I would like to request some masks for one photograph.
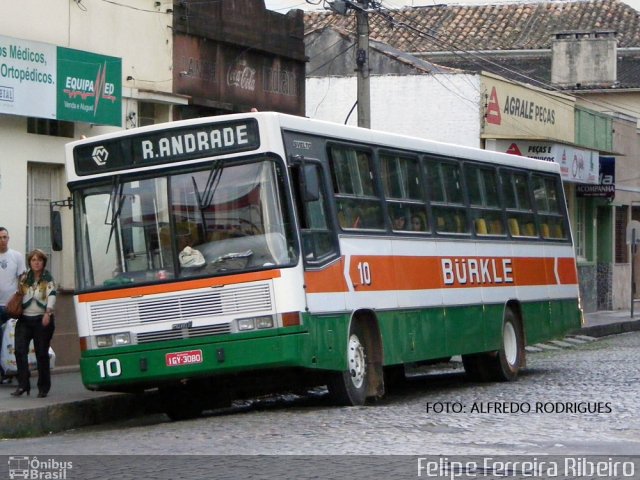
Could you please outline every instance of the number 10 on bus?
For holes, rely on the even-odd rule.
[[[359,271],[360,283],[362,285],[371,285],[372,282],[370,266],[368,262],[359,262],[357,265],[358,273]]]

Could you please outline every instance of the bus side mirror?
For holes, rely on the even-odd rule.
[[[304,165],[302,182],[303,190],[303,200],[306,202],[318,201],[320,197],[320,189],[318,173],[318,165],[307,165],[309,164]]]
[[[50,221],[51,243],[51,247],[53,251],[61,251],[63,247],[62,234],[62,229],[61,216],[60,211],[51,209],[50,214]]]

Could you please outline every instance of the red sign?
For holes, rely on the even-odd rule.
[[[169,353],[165,355],[166,366],[172,367],[173,366],[181,366],[185,365],[203,363],[203,357],[202,350],[191,350],[193,351],[177,352]]]
[[[522,156],[522,154],[520,150],[517,145],[518,144],[512,143],[507,150],[506,153],[514,155]]]
[[[489,100],[489,103],[487,107],[486,119],[488,123],[497,125],[501,125],[501,113],[497,95],[496,88],[493,86]]]

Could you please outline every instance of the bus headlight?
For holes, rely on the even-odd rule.
[[[113,345],[113,336],[111,335],[99,335],[97,336],[96,337],[96,345],[100,348],[105,347],[109,347]]]
[[[272,316],[262,316],[256,318],[256,326],[258,329],[262,329],[271,328],[274,326],[274,321]]]
[[[240,331],[244,331],[251,330],[255,329],[255,322],[254,318],[248,318],[244,319],[238,319],[237,322],[238,330]]]
[[[96,343],[97,347],[101,348],[106,347],[127,345],[131,344],[131,337],[129,332],[123,332],[114,334],[100,335],[96,336]]]
[[[254,317],[249,318],[237,319],[237,325],[238,331],[245,331],[257,329],[265,329],[274,327],[274,321],[273,316],[269,315],[264,316]]]
[[[124,332],[122,333],[114,334],[114,345],[118,346],[123,345],[127,345],[131,344],[131,340],[129,332]]]

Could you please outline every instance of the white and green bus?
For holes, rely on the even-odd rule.
[[[418,364],[461,355],[467,373],[479,380],[514,380],[525,361],[525,346],[557,337],[582,326],[575,258],[559,169],[553,163],[274,113],[263,112],[186,120],[129,130],[77,141],[67,145],[67,174],[74,207],[76,275],[75,305],[81,348],[80,372],[88,389],[132,392],[158,388],[171,418],[193,417],[216,402],[262,391],[295,389],[309,385],[327,385],[331,397],[340,404],[357,405],[384,394],[386,373],[397,375],[406,364]]]

